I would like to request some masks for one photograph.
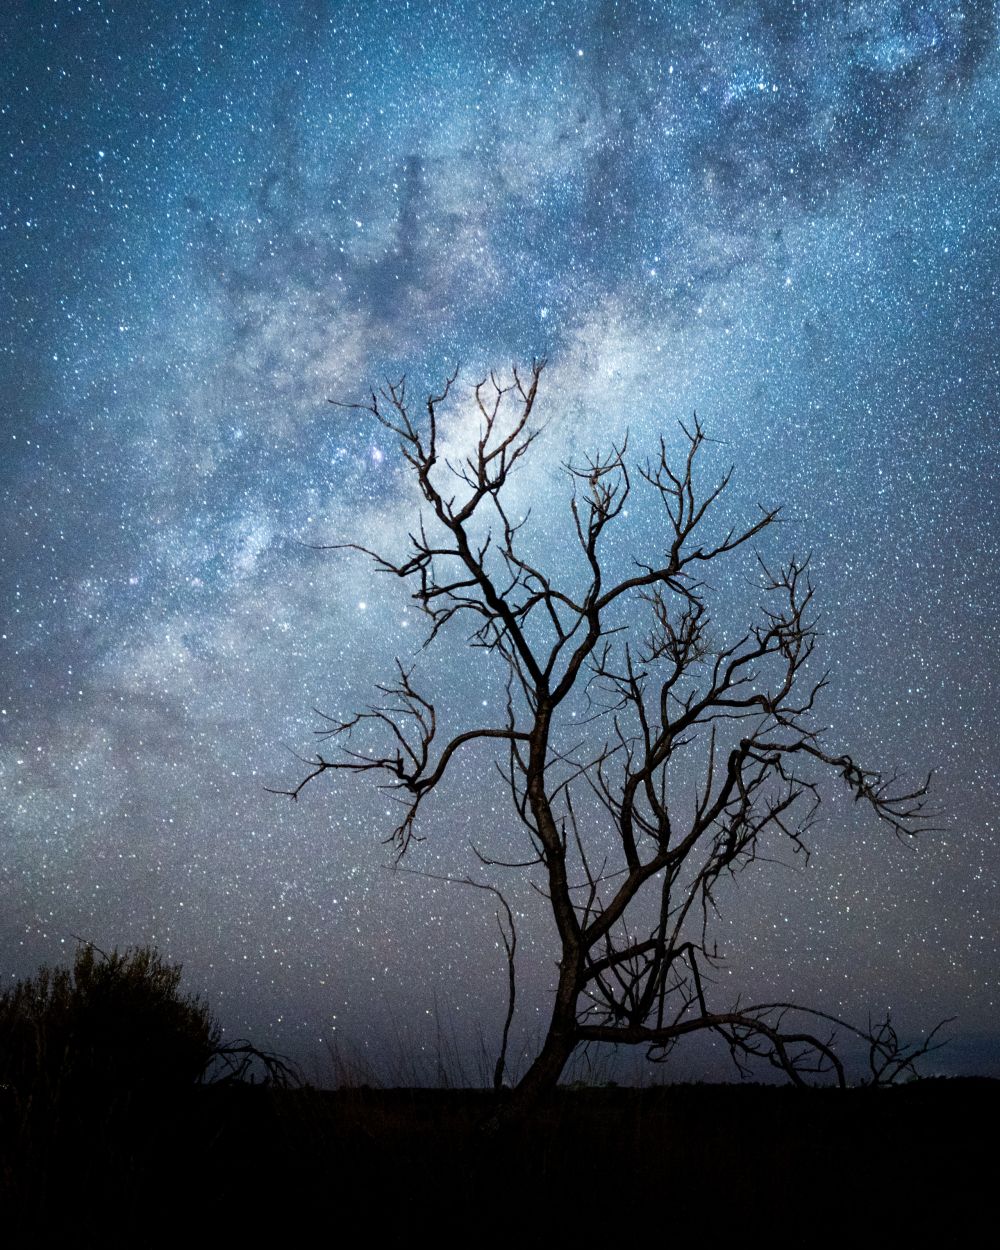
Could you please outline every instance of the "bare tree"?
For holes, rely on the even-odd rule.
[[[400,560],[348,543],[404,582],[429,621],[428,643],[458,617],[474,624],[469,642],[495,658],[506,676],[506,697],[485,725],[462,730],[439,745],[436,705],[418,690],[413,671],[398,662],[394,679],[378,687],[382,702],[344,720],[325,717],[319,733],[339,746],[336,754],[317,753],[291,797],[326,772],[376,773],[404,807],[391,839],[398,857],[406,855],[423,802],[467,745],[492,739],[530,850],[513,867],[537,871],[559,937],[558,979],[545,1043],[518,1088],[526,1098],[555,1084],[576,1047],[597,1042],[640,1044],[661,1059],[682,1036],[707,1029],[725,1040],[738,1064],[761,1057],[800,1083],[815,1073],[846,1081],[834,1038],[845,1027],[869,1043],[873,1080],[904,1071],[931,1045],[904,1048],[890,1024],[858,1029],[825,1014],[784,1002],[714,1004],[712,971],[720,957],[709,935],[719,881],[749,865],[774,838],[805,855],[824,773],[834,773],[872,817],[903,839],[927,827],[926,784],[908,789],[827,745],[812,713],[827,678],[808,674],[818,638],[806,559],[773,566],[755,556],[761,600],[756,620],[734,641],[719,641],[712,623],[707,575],[777,522],[779,509],[765,507],[747,524],[707,537],[730,473],[703,493],[694,470],[707,439],[699,422],[681,427],[683,455],[673,460],[663,439],[653,460],[632,467],[624,443],[566,468],[572,485],[568,511],[579,556],[546,569],[529,559],[524,522],[510,515],[504,488],[540,433],[535,411],[544,360],[504,382],[492,374],[471,390],[479,419],[479,439],[459,461],[441,458],[439,421],[456,385],[457,370],[416,415],[401,379],[357,405],[393,434],[426,502]],[[663,523],[657,556],[612,575],[611,533],[634,490],[650,491]],[[355,735],[374,730],[375,744],[357,750]],[[484,865],[501,861],[477,848]]]

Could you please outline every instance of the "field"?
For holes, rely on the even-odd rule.
[[[136,1245],[167,1230],[196,1244],[234,1234],[270,1234],[290,1244],[314,1240],[317,1226],[335,1244],[352,1229],[379,1244],[405,1245],[419,1235],[446,1243],[547,1244],[553,1236],[576,1243],[740,1234],[762,1241],[836,1234],[860,1239],[947,1227],[953,1236],[990,1209],[997,1174],[996,1123],[1000,1107],[1000,1081],[938,1078],[888,1090],[802,1090],[774,1086],[690,1085],[645,1089],[565,1088],[521,1122],[495,1124],[499,1100],[485,1091],[276,1089],[239,1085],[193,1088],[186,1099],[62,1124],[55,1133],[18,1151],[7,1136],[5,1222],[30,1231],[71,1231],[75,1244],[100,1244],[120,1236]]]

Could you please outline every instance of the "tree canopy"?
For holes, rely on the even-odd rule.
[[[578,1045],[595,1042],[632,1043],[663,1059],[680,1038],[705,1029],[724,1039],[738,1065],[764,1058],[797,1082],[823,1074],[847,1080],[834,1040],[846,1028],[870,1046],[872,1080],[899,1075],[931,1042],[907,1049],[888,1020],[878,1027],[856,1027],[798,1003],[721,1000],[712,975],[721,957],[711,931],[719,880],[746,869],[774,839],[806,854],[826,777],[840,782],[870,818],[904,840],[928,827],[927,782],[908,786],[846,752],[816,718],[817,701],[829,679],[811,664],[819,639],[808,558],[767,563],[753,543],[779,520],[779,508],[763,506],[744,524],[718,528],[715,512],[733,469],[704,489],[697,468],[708,439],[699,419],[679,427],[680,455],[662,437],[651,459],[632,461],[627,441],[568,465],[568,541],[578,552],[575,572],[565,548],[549,550],[544,566],[525,541],[527,517],[513,516],[507,502],[511,476],[535,449],[541,428],[536,413],[544,360],[502,382],[494,373],[471,388],[479,432],[461,458],[443,456],[441,429],[457,391],[457,372],[415,409],[402,379],[354,405],[393,434],[425,504],[409,532],[409,551],[399,558],[349,542],[331,545],[365,553],[380,571],[402,580],[428,621],[427,645],[458,619],[470,622],[469,645],[489,653],[503,672],[505,695],[485,710],[483,723],[442,738],[435,698],[421,688],[416,669],[400,663],[373,706],[344,718],[326,715],[319,734],[339,749],[316,753],[291,798],[324,773],[371,773],[403,806],[390,837],[400,858],[410,847],[424,800],[442,784],[454,760],[470,743],[493,742],[524,837],[524,855],[513,865],[476,848],[485,868],[536,873],[559,936],[558,975],[547,1036],[520,1086],[527,1096],[553,1084]],[[720,596],[712,575],[743,555],[756,579],[758,607],[735,638],[715,625]],[[659,516],[654,555],[637,555],[625,570],[610,557],[612,539],[638,490],[646,491]],[[583,698],[586,716],[566,715]]]

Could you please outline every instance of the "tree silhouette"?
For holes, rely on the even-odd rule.
[[[410,846],[423,802],[440,785],[463,747],[488,739],[501,748],[502,770],[531,851],[516,867],[539,873],[559,938],[558,978],[546,1040],[518,1088],[526,1099],[555,1084],[575,1047],[594,1042],[639,1044],[661,1059],[682,1036],[707,1029],[724,1039],[738,1065],[762,1057],[799,1083],[820,1073],[845,1083],[845,1068],[834,1044],[844,1027],[868,1042],[873,1081],[908,1071],[932,1040],[907,1049],[888,1022],[863,1029],[789,1002],[713,1003],[711,972],[721,956],[709,935],[719,881],[753,863],[768,836],[805,855],[824,774],[834,774],[872,817],[903,839],[927,827],[926,783],[908,789],[827,744],[812,712],[828,678],[808,674],[818,638],[807,559],[771,566],[755,555],[761,601],[756,618],[733,642],[713,629],[708,575],[777,522],[780,509],[763,507],[750,523],[707,536],[732,470],[705,492],[695,479],[706,436],[698,420],[681,427],[683,454],[674,461],[663,439],[653,460],[632,466],[625,443],[566,467],[572,486],[568,513],[581,576],[564,550],[546,569],[530,558],[523,522],[508,511],[505,488],[541,433],[534,411],[545,361],[503,383],[493,374],[471,390],[479,421],[478,440],[460,460],[443,459],[439,423],[456,386],[457,372],[415,414],[402,379],[357,405],[393,434],[426,503],[400,560],[348,542],[406,585],[429,621],[428,644],[458,617],[473,622],[469,643],[496,658],[505,674],[506,692],[486,722],[439,742],[436,704],[418,689],[413,670],[397,661],[396,676],[378,687],[382,702],[343,720],[326,716],[319,734],[340,749],[316,754],[291,797],[326,772],[375,773],[404,807],[391,839],[400,858]],[[662,507],[658,556],[623,567],[612,542],[632,494],[641,488]],[[374,735],[361,750],[355,742],[362,730]],[[477,849],[486,866],[501,862]]]
[[[35,977],[18,982],[0,994],[0,1086],[37,1105],[48,1101],[63,1107],[68,1099],[95,1093],[107,1100],[110,1090],[134,1091],[158,1088],[172,1093],[199,1080],[220,1045],[221,1030],[204,1001],[180,992],[181,967],[165,963],[154,948],[142,947],[106,954],[90,943],[80,944],[71,968],[41,968]]]

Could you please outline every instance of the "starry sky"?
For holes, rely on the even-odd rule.
[[[786,521],[766,549],[811,553],[830,686],[821,704],[830,744],[914,778],[933,768],[942,830],[905,847],[833,794],[809,862],[755,867],[728,890],[716,932],[728,955],[720,993],[791,997],[862,1020],[890,1009],[905,1031],[957,1016],[935,1071],[999,1073],[996,789],[998,271],[998,41],[990,0],[485,2],[12,0],[5,6],[0,117],[0,486],[4,515],[0,562],[0,973],[6,981],[69,956],[79,935],[106,947],[152,941],[208,1000],[230,1035],[289,1051],[322,1076],[331,1046],[387,1079],[432,1079],[442,1056],[474,1073],[480,1040],[495,1048],[507,978],[488,895],[389,869],[387,800],[366,783],[316,781],[295,805],[264,790],[299,780],[319,708],[336,715],[361,707],[397,657],[412,661],[451,725],[498,698],[500,675],[457,635],[421,652],[424,625],[402,586],[358,558],[308,545],[352,540],[393,548],[413,524],[416,498],[390,435],[362,415],[329,406],[404,372],[418,397],[462,365],[446,445],[470,438],[469,384],[490,368],[547,356],[538,405],[547,428],[511,489],[544,556],[557,562],[569,519],[563,460],[624,435],[641,455],[696,410],[710,435],[705,481],[736,465],[718,525],[782,503]],[[427,811],[408,864],[430,874],[471,872],[470,834],[515,852],[523,838],[488,753],[471,751]],[[519,1054],[538,1040],[554,978],[555,941],[543,904],[521,873],[498,877],[519,916]],[[715,1052],[692,1045],[674,1075],[714,1074]],[[736,614],[747,568],[736,558],[718,586]],[[655,511],[636,500],[637,542],[654,531]]]

